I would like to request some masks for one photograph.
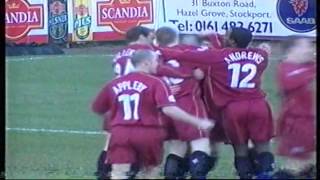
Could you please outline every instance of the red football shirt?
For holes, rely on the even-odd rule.
[[[113,66],[116,76],[122,76],[127,74],[133,71],[134,69],[134,67],[129,59],[131,59],[130,58],[136,50],[153,50],[153,48],[151,45],[137,44],[131,44],[121,50],[116,54],[114,59],[113,60]]]
[[[211,100],[215,102],[219,106],[223,106],[232,101],[243,100],[255,98],[260,98],[265,96],[265,94],[260,87],[262,75],[268,64],[268,57],[267,52],[257,48],[249,48],[245,49],[241,48],[225,48],[223,49],[211,49],[203,51],[190,50],[186,51],[178,51],[167,49],[163,49],[162,52],[163,56],[167,59],[174,58],[181,62],[189,62],[208,65],[209,71],[209,75],[211,80],[209,85],[213,92],[209,93],[212,95]]]
[[[212,73],[212,68],[209,66],[205,66],[205,69],[203,66],[202,69],[203,69],[205,73],[205,77],[201,84],[203,94],[202,97],[204,101],[207,108],[208,113],[212,116],[210,117],[217,120],[218,119],[220,119],[217,117],[221,117],[216,113],[220,113],[220,109],[217,109],[217,108],[213,101],[211,100],[213,96],[212,94],[213,92],[213,88],[215,88],[211,86],[211,80],[212,82],[211,75],[212,77],[211,71]],[[208,48],[222,49],[224,45],[224,36],[216,33],[210,33],[212,34],[207,34],[205,37],[211,44],[213,46]]]
[[[136,50],[151,50],[155,51],[154,47],[150,45],[140,44],[131,44],[129,45],[118,52],[113,60],[113,66],[114,72],[117,77],[122,76],[134,71],[134,69],[135,69],[130,60],[130,58]],[[180,77],[184,78],[193,76],[192,75],[192,71],[187,71],[183,69],[174,69],[169,66],[163,65],[162,61],[160,61],[157,71],[157,76],[163,76]]]
[[[201,97],[201,92],[200,81],[195,79],[196,78],[181,78],[163,77],[164,81],[165,80],[168,85],[173,85],[179,87],[179,91],[177,91],[174,95],[177,101],[177,103],[180,107],[184,109],[188,109],[185,105],[189,105],[194,108],[193,111],[189,111],[189,112],[198,117],[207,117],[207,115],[204,104]],[[177,60],[173,59],[166,59],[168,60],[164,60],[167,64],[175,68],[182,68],[187,70],[188,71],[192,71],[200,66],[193,63],[183,62],[178,62]],[[180,50],[193,49],[197,49],[200,47],[180,44],[169,48],[171,49]]]
[[[316,72],[315,63],[298,64],[294,63],[287,62],[283,62],[278,65],[277,74],[277,78],[279,89],[282,99],[282,104],[281,108],[283,109],[283,113],[288,113],[292,115],[305,116],[314,116],[314,91],[311,82],[316,78]]]
[[[165,80],[168,85],[173,85],[178,86],[181,88],[180,89],[175,95],[176,98],[182,97],[188,95],[195,95],[193,96],[200,94],[200,92],[199,81],[194,78],[174,78],[166,76],[162,78]],[[177,60],[173,59],[164,59],[165,63],[174,68],[178,68],[183,69],[186,71],[192,72],[193,70],[197,68],[197,65],[193,63],[185,62],[178,62]],[[199,47],[193,46],[180,44],[169,48],[175,50],[197,49]]]
[[[158,78],[142,72],[133,72],[113,80],[104,87],[93,102],[92,109],[95,113],[103,114],[108,111],[111,111],[111,116],[110,123],[111,127],[119,125],[128,125],[151,126],[163,126],[163,125],[160,107],[175,105],[175,99],[163,81]]]

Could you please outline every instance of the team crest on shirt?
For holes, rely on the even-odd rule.
[[[316,4],[315,0],[278,0],[277,5],[277,11],[278,17],[282,24],[289,29],[295,32],[303,33],[312,31],[316,29],[316,21],[315,17],[316,11]]]

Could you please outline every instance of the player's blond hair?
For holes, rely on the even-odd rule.
[[[138,50],[136,51],[135,51],[131,58],[132,65],[135,67],[145,61],[151,60],[154,59],[155,55],[156,57],[157,55],[154,51],[150,50]]]

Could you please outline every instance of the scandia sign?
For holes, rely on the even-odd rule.
[[[44,9],[43,4],[29,4],[27,0],[6,0],[6,9],[5,20],[6,26],[5,24],[6,32],[6,38],[10,40],[18,40],[24,38],[28,34],[30,30],[35,29],[43,29],[44,23],[44,18],[43,13]]]
[[[143,24],[152,23],[153,21],[153,0],[112,0],[105,2],[97,2],[97,26],[104,26],[108,25],[112,27],[115,31],[121,34],[125,34],[125,33],[129,28]]]

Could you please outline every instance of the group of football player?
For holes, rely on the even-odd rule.
[[[217,146],[222,143],[231,145],[234,151],[234,166],[239,179],[251,179],[311,177],[315,169],[310,162],[313,158],[315,139],[315,118],[312,83],[315,78],[315,59],[312,42],[307,38],[291,36],[286,41],[286,55],[278,66],[277,77],[282,101],[277,130],[274,134],[273,116],[265,93],[261,87],[263,74],[267,67],[272,47],[266,43],[262,43],[253,48],[252,43],[253,35],[249,29],[234,27],[224,34],[180,35],[171,27],[161,27],[155,31],[142,26],[136,26],[127,31],[126,38],[128,45],[117,53],[113,59],[114,79],[104,86],[92,103],[92,110],[104,118],[103,128],[106,132],[106,144],[98,159],[96,176],[101,179],[159,178],[163,162],[163,176],[167,179],[206,179],[209,173],[217,164],[219,153]],[[270,141],[274,137],[278,138],[278,148],[277,153],[290,159],[283,168],[276,171],[274,167],[275,160]]]

